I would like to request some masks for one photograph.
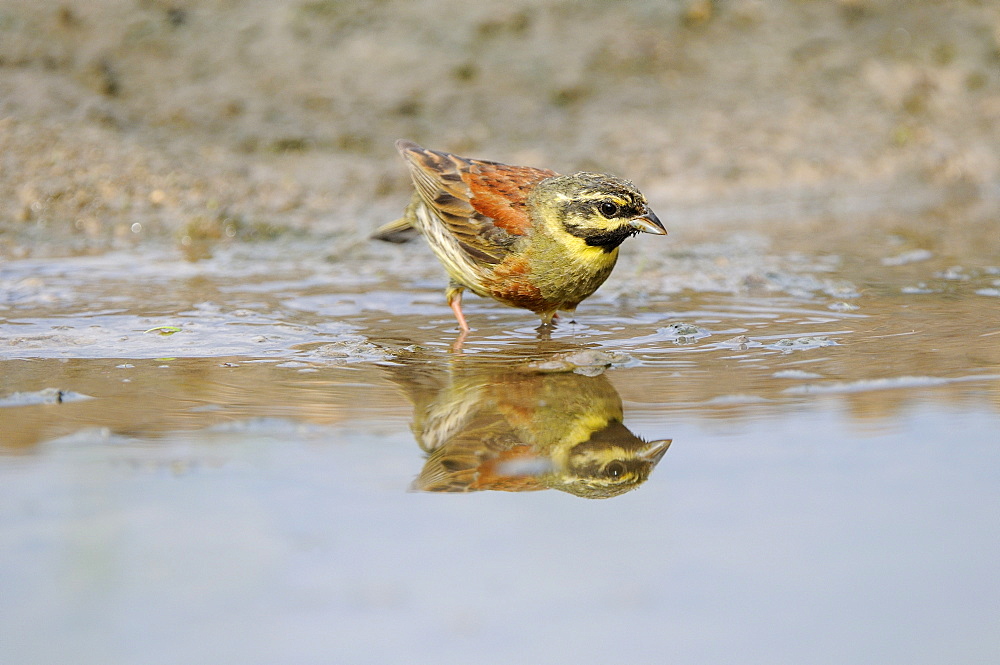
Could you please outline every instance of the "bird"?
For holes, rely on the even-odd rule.
[[[664,236],[667,231],[634,183],[614,175],[590,172],[561,175],[551,170],[462,157],[451,153],[426,149],[402,138],[394,144],[407,165],[415,191],[402,217],[377,229],[372,237],[391,242],[405,242],[418,233],[423,235],[450,277],[445,297],[457,320],[462,336],[471,331],[460,305],[465,290],[510,306],[528,309],[540,317],[542,327],[550,327],[560,311],[572,318],[579,303],[594,293],[609,276],[617,260],[621,243],[640,232]]]

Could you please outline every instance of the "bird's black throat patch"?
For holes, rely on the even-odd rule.
[[[606,230],[589,228],[570,223],[564,222],[563,226],[567,232],[576,237],[583,239],[588,246],[599,247],[609,253],[619,246],[624,240],[637,234],[638,230],[627,224],[622,225],[614,229]]]

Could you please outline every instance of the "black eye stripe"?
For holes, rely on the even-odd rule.
[[[603,199],[591,200],[579,200],[568,202],[564,208],[566,212],[587,216],[595,213],[599,214],[603,217],[609,217],[600,209],[604,203],[610,203],[616,205],[618,209],[617,213],[612,216],[614,218],[631,218],[642,214],[642,210],[643,206],[632,201],[623,204],[615,200]]]
[[[597,204],[593,209],[606,218],[611,219],[630,219],[641,214],[640,206],[631,201],[623,204],[617,201],[606,201]]]

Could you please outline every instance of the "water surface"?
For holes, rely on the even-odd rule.
[[[195,261],[165,244],[90,256],[12,260],[0,267],[0,619],[4,662],[534,662],[633,662],[988,663],[1000,658],[999,555],[1000,273],[994,247],[970,245],[958,252],[898,243],[845,250],[749,235],[674,250],[637,248],[600,292],[580,307],[577,320],[540,333],[531,315],[470,297],[466,311],[474,331],[459,348],[436,265],[420,249],[356,245],[331,252],[312,239],[219,247]]]

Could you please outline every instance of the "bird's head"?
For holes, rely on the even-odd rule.
[[[576,244],[612,252],[626,239],[640,232],[662,235],[667,233],[663,225],[650,208],[644,196],[630,181],[607,174],[582,172],[571,175],[554,176],[540,182],[530,196],[529,203],[551,234],[569,244]]]

